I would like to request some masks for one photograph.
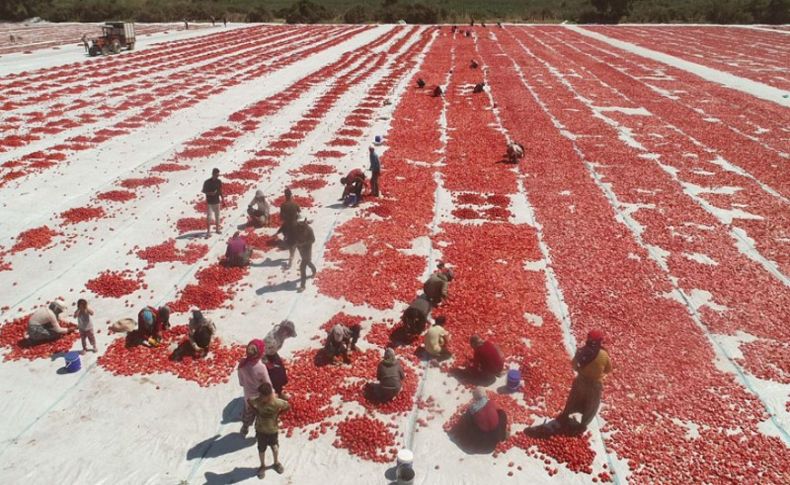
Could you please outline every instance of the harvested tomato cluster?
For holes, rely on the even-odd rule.
[[[61,327],[72,330],[72,333],[67,333],[57,340],[50,342],[32,345],[27,342],[27,329],[29,316],[25,316],[3,324],[0,328],[0,346],[8,350],[4,357],[4,361],[12,361],[24,359],[31,360],[42,358],[50,358],[56,353],[69,351],[79,336],[74,330],[76,330],[76,325],[65,322],[60,323]]]
[[[240,281],[243,277],[247,275],[249,271],[248,267],[232,267],[219,263],[214,264],[202,269],[195,274],[196,278],[202,285],[222,287],[234,284]]]
[[[293,189],[302,188],[309,190],[316,190],[322,188],[328,184],[324,179],[316,178],[301,178],[293,181],[289,183],[289,187]]]
[[[345,156],[345,153],[335,150],[319,150],[313,155],[319,158],[341,158]]]
[[[61,213],[60,216],[63,220],[65,224],[74,224],[104,217],[105,213],[103,208],[99,207],[80,207],[71,209],[70,209]]]
[[[16,242],[10,251],[13,253],[23,251],[29,249],[44,249],[52,243],[52,238],[60,234],[46,226],[36,228],[27,230],[21,233],[17,237]]]
[[[337,426],[337,439],[333,442],[334,446],[348,449],[350,453],[371,461],[380,463],[393,462],[397,453],[394,433],[388,429],[386,424],[377,419],[364,416],[355,416],[339,422]]]
[[[311,164],[306,164],[300,167],[296,172],[304,174],[312,175],[321,174],[328,174],[335,173],[335,169],[333,166],[325,164],[309,163]]]
[[[150,187],[162,184],[167,180],[159,177],[145,177],[143,178],[132,178],[126,179],[120,182],[121,186],[128,189],[132,189],[142,187]]]
[[[169,239],[163,243],[138,250],[136,254],[142,259],[148,262],[151,267],[154,263],[167,262],[181,262],[190,265],[195,263],[206,255],[208,251],[208,245],[197,243],[189,243],[182,249],[176,248],[176,239]]]
[[[104,192],[97,195],[97,199],[102,200],[118,202],[124,202],[135,199],[137,195],[133,192],[120,190],[113,190],[111,191]]]
[[[86,283],[86,288],[90,290],[98,296],[106,297],[117,298],[133,293],[143,286],[142,279],[142,275],[139,273],[135,275],[128,269],[123,271],[107,271],[100,273],[97,277],[90,280]]]
[[[153,172],[172,172],[188,170],[190,166],[176,163],[163,163],[154,166],[150,169],[152,173]]]
[[[230,290],[226,290],[219,287],[197,284],[188,284],[179,294],[176,300],[168,304],[172,311],[180,313],[186,312],[192,308],[206,309],[206,310],[219,308],[229,301],[233,294]]]
[[[176,227],[179,233],[183,233],[195,231],[206,230],[206,219],[198,217],[187,217],[179,219],[176,223]]]
[[[180,362],[170,359],[175,346],[187,344],[187,325],[178,325],[162,332],[163,342],[157,347],[148,347],[141,345],[127,347],[125,336],[115,340],[98,359],[99,365],[113,374],[130,376],[140,374],[170,373],[180,378],[192,381],[203,387],[227,382],[244,353],[244,346],[226,347],[218,337],[212,340],[209,355],[205,358],[194,358],[187,354]]]

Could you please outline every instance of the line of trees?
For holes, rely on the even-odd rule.
[[[790,22],[790,0],[564,0],[558,1],[538,0],[497,4],[456,0],[384,0],[379,4],[362,1],[339,13],[325,5],[338,3],[316,0],[297,0],[286,8],[268,10],[262,0],[0,0],[0,19],[16,21],[37,17],[52,21],[76,21],[91,22],[112,19],[125,19],[148,22],[179,21],[183,19],[206,20],[225,17],[233,21],[265,22],[281,18],[290,23],[344,22],[349,23],[383,22],[391,23],[403,20],[411,24],[430,24],[444,22],[467,22],[470,16],[481,21],[501,20],[540,21],[567,20],[585,23],[647,22],[662,23],[677,22],[748,23],[781,24]],[[472,13],[461,9],[460,5],[477,7]]]

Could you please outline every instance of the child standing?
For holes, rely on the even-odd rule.
[[[279,421],[279,414],[289,409],[289,403],[285,400],[276,397],[270,383],[266,382],[260,385],[259,390],[260,396],[249,401],[250,407],[254,409],[256,414],[255,426],[256,430],[257,445],[261,465],[258,471],[258,478],[263,479],[265,475],[265,452],[267,447],[271,447],[274,461],[273,468],[278,474],[282,474],[284,469],[279,460],[279,445],[278,441]]]
[[[74,314],[74,318],[76,318],[78,322],[78,328],[81,340],[82,348],[81,352],[83,355],[87,352],[86,345],[86,339],[89,340],[92,346],[91,352],[97,352],[95,339],[91,317],[94,313],[92,309],[89,308],[86,299],[79,299],[77,303],[77,309]]]

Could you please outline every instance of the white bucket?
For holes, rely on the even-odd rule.
[[[405,466],[411,468],[413,463],[413,451],[406,449],[401,449],[397,455],[397,467]]]
[[[412,451],[407,449],[401,449],[397,455],[397,465],[396,469],[397,485],[412,485],[414,478],[414,472],[412,468],[414,455]]]

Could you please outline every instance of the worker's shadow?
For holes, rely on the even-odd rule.
[[[287,258],[282,258],[274,259],[267,257],[263,261],[256,263],[250,263],[250,267],[280,267],[284,266],[287,262]]]
[[[463,385],[487,387],[496,382],[497,377],[485,375],[472,369],[459,367],[453,367],[449,372],[450,375],[458,380]]]
[[[241,482],[256,477],[258,469],[257,467],[237,467],[228,472],[220,474],[209,472],[205,472],[205,485],[223,485]]]
[[[230,401],[224,408],[222,414],[222,419],[221,424],[226,424],[236,422],[241,422],[241,415],[244,405],[244,399],[241,397],[237,397]]]
[[[528,436],[535,439],[550,439],[555,436],[568,436],[573,437],[583,435],[584,431],[575,419],[570,418],[567,424],[562,424],[554,419],[548,420],[541,424],[532,426],[524,429],[523,433]]]
[[[204,231],[198,231],[200,232],[195,232],[187,233],[180,235],[175,238],[178,240],[188,240],[201,239],[205,239],[206,232]]]
[[[191,460],[207,458],[216,458],[228,454],[236,452],[254,445],[255,441],[255,437],[249,437],[243,438],[239,433],[232,433],[224,436],[215,435],[195,445],[188,451],[186,456],[187,460]]]
[[[412,345],[417,339],[419,335],[410,334],[403,324],[399,324],[390,331],[388,346],[394,349],[400,347]]]
[[[463,414],[456,424],[447,432],[449,438],[463,452],[469,454],[491,454],[495,449],[497,442],[492,440],[482,440],[471,419],[467,414]]]
[[[260,296],[265,294],[278,292],[285,291],[294,291],[297,289],[298,281],[296,280],[292,280],[279,283],[274,285],[270,285],[262,287],[256,290],[256,294]]]

